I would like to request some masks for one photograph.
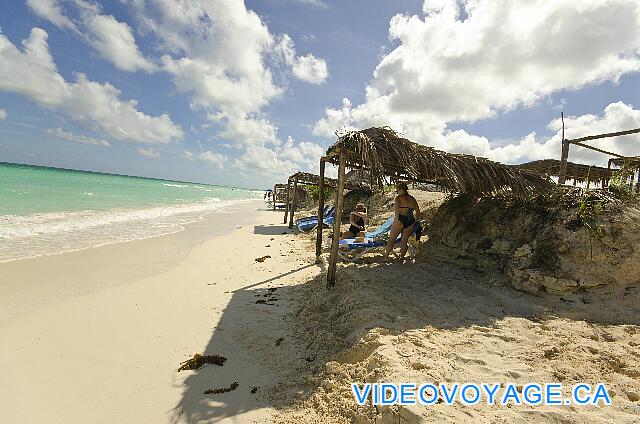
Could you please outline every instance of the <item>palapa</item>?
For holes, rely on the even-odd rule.
[[[533,172],[498,163],[485,158],[462,154],[453,154],[409,141],[388,127],[374,128],[358,131],[351,131],[340,134],[337,142],[327,150],[327,161],[338,165],[338,153],[344,149],[346,156],[346,167],[353,169],[366,169],[369,173],[372,183],[380,186],[386,182],[385,176],[416,182],[437,184],[456,192],[462,192],[480,196],[507,191],[523,196],[547,191],[552,185],[550,181]]]
[[[611,178],[611,170],[607,168],[591,165],[582,164],[570,162],[566,162],[565,178],[580,182],[587,181],[604,184]],[[529,162],[514,166],[521,169],[536,173],[545,177],[559,177],[561,169],[561,161],[554,159],[546,159]]]
[[[335,275],[341,222],[337,217],[342,216],[345,168],[356,169],[365,169],[368,173],[372,184],[380,186],[386,183],[387,177],[421,183],[435,183],[452,191],[467,193],[473,196],[484,196],[507,192],[520,196],[528,196],[534,193],[547,192],[552,186],[552,182],[535,173],[470,155],[452,154],[409,141],[388,127],[374,128],[358,131],[350,131],[339,134],[337,142],[329,148],[325,157],[320,159],[320,171],[323,176],[325,161],[338,165],[338,181],[335,216],[327,278],[327,287],[335,286]],[[320,261],[322,229],[318,225],[316,247],[316,258]],[[321,197],[319,211],[325,200]]]
[[[293,184],[294,189],[292,192],[293,195],[290,203],[287,199],[285,207],[284,219],[283,223],[287,223],[287,219],[289,221],[288,228],[292,228],[293,226],[295,210],[297,206],[297,185],[318,186],[337,188],[337,180],[327,177],[323,178],[323,184],[321,184],[321,178],[319,175],[303,172],[298,172],[289,176],[287,186],[287,193],[291,192],[291,185]],[[370,190],[370,188],[365,184],[361,182],[345,182],[345,188],[351,190],[359,189],[364,190]]]

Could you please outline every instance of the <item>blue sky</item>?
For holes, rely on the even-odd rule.
[[[98,2],[87,0],[11,0],[0,3],[0,161],[14,162],[251,187],[267,187],[298,170],[317,172],[318,157],[334,140],[333,131],[388,124],[415,141],[448,151],[469,153],[509,163],[559,156],[559,113],[565,111],[568,137],[640,127],[640,6],[636,0],[603,1],[481,0],[363,1],[285,0],[240,1],[214,0],[125,0]],[[629,137],[599,142],[601,146],[628,155],[640,155],[640,138]],[[576,148],[569,159],[587,163],[606,164],[606,157]]]

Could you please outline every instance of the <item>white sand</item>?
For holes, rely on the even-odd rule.
[[[213,419],[233,415],[233,422],[245,422],[248,418],[262,416],[264,407],[250,391],[249,385],[264,386],[272,377],[251,354],[234,347],[233,321],[220,325],[222,315],[251,315],[254,308],[266,309],[274,306],[243,303],[231,312],[227,307],[234,297],[234,291],[248,285],[247,293],[275,284],[257,284],[278,274],[289,271],[295,262],[281,257],[282,226],[271,227],[283,215],[269,211],[253,212],[250,208],[246,217],[221,213],[191,226],[184,232],[145,240],[111,245],[71,253],[0,264],[1,295],[0,300],[0,361],[3,365],[0,399],[1,421],[6,423],[31,422],[64,423],[158,423],[179,420],[185,406],[193,418],[200,415]],[[180,363],[197,352],[216,353],[229,358],[223,367],[210,366],[197,371],[176,372]],[[221,395],[202,395],[207,388],[227,387],[236,380],[241,384],[236,391]],[[260,265],[254,258],[268,254],[275,257]],[[208,233],[208,240],[194,247],[194,241],[200,241],[202,233]],[[225,226],[228,234],[218,235]]]
[[[501,275],[465,270],[453,256],[429,250],[416,264],[380,264],[375,256],[358,265],[339,265],[336,289],[326,292],[323,265],[314,265],[313,235],[283,235],[282,214],[259,210],[234,223],[238,216],[217,215],[178,234],[49,257],[0,265],[0,361],[4,366],[0,388],[2,422],[101,423],[224,422],[568,422],[639,422],[640,364],[640,289],[567,297],[533,297],[510,288]],[[356,407],[349,388],[349,382],[533,382],[604,382],[615,393],[612,407],[474,407],[450,406],[386,408]],[[198,352],[228,357],[223,367],[212,365],[196,371],[177,372],[178,364]],[[240,386],[227,394],[205,395],[204,390],[228,387],[236,381]],[[253,258],[272,255],[260,264]],[[220,226],[230,231],[219,235]]]

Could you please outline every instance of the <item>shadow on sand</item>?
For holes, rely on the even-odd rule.
[[[229,358],[223,367],[210,366],[196,371],[185,380],[183,398],[173,411],[174,422],[216,422],[229,417],[236,417],[237,422],[251,421],[251,413],[266,407],[282,409],[292,405],[295,396],[281,396],[279,401],[268,401],[274,397],[264,396],[285,379],[288,390],[299,398],[310,396],[309,388],[303,384],[307,377],[318,373],[329,360],[345,360],[342,352],[349,351],[371,328],[382,327],[397,335],[408,330],[428,328],[457,330],[477,326],[495,328],[497,322],[508,317],[525,318],[536,324],[551,317],[563,317],[590,322],[605,322],[612,325],[640,323],[640,314],[616,315],[606,310],[611,305],[601,304],[592,295],[580,294],[571,299],[530,295],[516,290],[506,284],[503,275],[496,273],[481,273],[454,265],[443,258],[427,257],[414,264],[381,264],[374,262],[366,266],[340,265],[336,288],[326,291],[324,272],[297,285],[288,285],[297,273],[314,265],[308,265],[244,287],[235,291],[203,353],[209,355],[218,354]],[[256,234],[282,234],[284,225],[256,226]],[[238,381],[238,387],[234,391],[216,395],[203,395],[206,389],[227,387]]]

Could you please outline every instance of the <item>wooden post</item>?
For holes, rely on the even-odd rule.
[[[344,199],[344,186],[346,157],[346,152],[341,148],[339,158],[339,164],[337,188],[335,207],[335,215],[333,227],[333,235],[331,247],[327,279],[327,288],[332,288],[335,284],[335,275],[337,262],[339,243],[341,223]]]
[[[569,149],[570,144],[569,141],[565,139],[565,132],[563,112],[561,112],[562,128],[562,142],[561,161],[559,175],[558,184],[564,184],[566,180],[566,171]]]
[[[612,162],[613,159],[609,159],[608,162],[608,169],[606,183],[607,188],[609,185],[612,174],[611,168]]]
[[[325,161],[322,157],[320,160],[320,169],[319,194],[318,217],[318,221],[316,243],[316,263],[319,263],[321,260],[322,246],[323,224],[324,200],[324,185],[325,165]]]
[[[276,209],[276,203],[275,199],[276,193],[276,187],[274,184],[273,194],[272,192],[272,197],[273,211],[277,210]]]
[[[290,211],[289,212],[289,223],[288,228],[292,229],[295,211],[297,199],[297,189],[298,179],[297,174],[294,178],[293,193]]]
[[[286,224],[287,222],[288,213],[289,209],[289,205],[290,193],[289,195],[290,189],[290,181],[288,178],[287,183],[286,194],[285,211],[283,223]]]
[[[591,166],[589,166],[589,168],[587,176],[587,184],[586,189],[588,190],[590,188],[591,178],[590,171],[591,173]]]

